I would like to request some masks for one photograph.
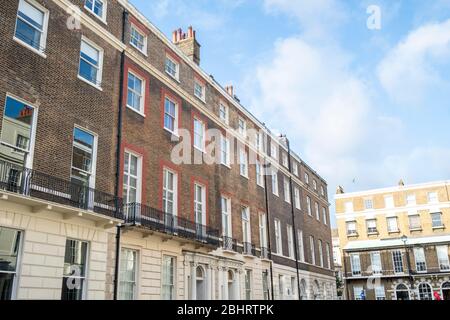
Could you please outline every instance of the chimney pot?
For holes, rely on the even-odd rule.
[[[175,31],[177,30],[173,31],[172,37],[172,41],[173,43],[177,43],[178,42],[177,37],[177,31]]]
[[[194,37],[193,34],[193,27],[191,26],[189,26],[188,31],[188,38],[193,38]]]

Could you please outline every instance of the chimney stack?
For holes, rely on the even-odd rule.
[[[345,192],[344,193],[344,188],[342,186],[338,186],[336,192],[336,194],[344,194]]]
[[[173,32],[172,41],[179,49],[198,65],[200,64],[200,45],[196,39],[196,32],[191,25],[188,29],[187,34],[182,31],[181,27]]]
[[[227,92],[230,96],[234,97],[234,89],[233,85],[228,85],[230,86],[226,86],[225,88]]]

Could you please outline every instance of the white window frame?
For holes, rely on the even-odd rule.
[[[360,254],[358,253],[354,253],[350,254],[350,259],[351,271],[353,276],[359,276],[362,274],[361,263]]]
[[[316,265],[316,259],[315,244],[314,237],[312,236],[310,236],[310,245],[311,263],[312,265]]]
[[[417,204],[416,201],[416,195],[414,194],[407,194],[406,200],[407,206],[415,206]]]
[[[427,264],[426,260],[425,249],[422,247],[414,247],[413,251],[414,253],[415,267],[417,272],[420,273],[426,273],[427,271]]]
[[[328,243],[326,243],[326,247],[327,263],[327,268],[330,269],[331,269],[331,253],[330,244]]]
[[[251,243],[251,222],[250,211],[249,207],[242,206],[241,211],[242,231],[243,239],[243,243]]]
[[[260,247],[268,249],[267,232],[267,222],[266,217],[267,217],[265,213],[260,213],[259,216],[259,223],[260,243]]]
[[[408,216],[409,229],[412,230],[420,230],[422,228],[422,224],[421,217],[419,213],[415,214],[412,214]],[[411,219],[418,219],[418,225],[415,225],[411,223]],[[415,220],[412,221],[415,222]]]
[[[161,268],[161,299],[165,299],[165,292],[164,288],[168,286],[173,288],[172,292],[173,296],[169,298],[174,301],[177,297],[177,279],[177,261],[176,257],[169,255],[163,255],[162,259]],[[164,283],[165,278],[164,275],[164,263],[166,258],[172,259],[173,263],[173,269],[171,270],[173,273],[173,283],[167,283],[169,284]]]
[[[248,179],[249,175],[248,176],[249,171],[248,166],[248,155],[247,151],[243,148],[242,147],[239,151],[239,161],[240,175]]]
[[[167,167],[163,167],[163,177],[162,184],[163,182],[162,190],[163,190],[162,195],[162,208],[163,212],[167,214],[171,214],[175,217],[178,216],[178,173],[171,169]],[[171,194],[172,194],[173,201],[172,208],[173,206],[173,211],[172,213],[168,212],[168,208],[167,201],[168,196],[166,195]],[[169,182],[169,173],[173,176],[173,180],[172,182],[173,186],[173,190],[168,189],[168,184],[166,185],[164,182],[168,183]]]
[[[282,165],[287,168],[288,168],[288,157],[286,153],[282,152]]]
[[[272,139],[271,144],[271,153],[270,155],[273,159],[278,160],[278,148],[274,141]]]
[[[263,188],[264,188],[264,172],[263,167],[260,161],[258,160],[256,160],[255,169],[256,177],[256,181],[257,185]]]
[[[355,221],[347,221],[346,224],[346,230],[347,236],[354,236],[358,234],[357,231],[357,222]],[[350,228],[350,226],[354,226],[354,228]]]
[[[121,266],[122,265],[123,251],[126,250],[134,253],[136,258],[134,262],[134,269],[135,267],[134,274],[134,279],[133,284],[134,282],[133,296],[131,300],[137,300],[138,296],[139,288],[138,280],[139,282],[139,260],[140,262],[139,256],[139,252],[138,250],[126,247],[121,247],[120,254],[120,258],[119,256],[120,261],[119,266]],[[124,281],[121,277],[122,272],[121,271],[123,270],[120,270],[119,275],[119,295],[120,293],[120,287]],[[123,299],[119,297],[119,300],[125,300]]]
[[[403,274],[404,272],[403,259],[403,255],[402,251],[398,250],[395,250],[391,252],[392,258],[394,273],[397,274]],[[397,267],[401,268],[401,271],[397,271]],[[399,261],[397,260],[400,259]],[[400,263],[402,264],[399,264]]]
[[[129,170],[126,174],[125,171],[121,173],[128,176],[128,181],[125,181],[125,176],[123,179],[123,186],[128,185],[127,190],[128,192],[127,197],[129,200],[130,184],[130,179],[135,177],[136,181],[136,203],[141,203],[142,195],[142,177],[143,163],[143,159],[142,155],[136,153],[131,150],[125,148],[124,153],[124,164],[125,162],[125,156],[126,158],[128,153],[129,157],[129,161],[131,157],[135,157],[137,160],[137,176],[132,176]]]
[[[310,196],[306,196],[307,210],[309,216],[312,216],[312,205]]]
[[[396,217],[387,217],[387,227],[388,233],[394,233],[399,232],[398,222],[398,218]],[[395,230],[390,228],[392,227],[390,221],[395,221]]]
[[[367,198],[365,199],[364,200],[364,209],[367,210],[372,210],[374,209],[373,204],[373,199],[371,198]]]
[[[381,254],[379,251],[375,251],[370,253],[371,262],[372,268],[372,272],[374,275],[378,275],[382,274],[382,269],[383,271],[382,263]]]
[[[344,207],[345,213],[352,213],[354,210],[353,206],[353,202],[351,201],[347,201],[344,203]]]
[[[290,183],[287,177],[284,177],[284,198],[285,202],[290,203],[291,203],[290,196]]]
[[[170,55],[166,54],[164,66],[165,72],[167,74],[172,78],[179,82],[180,64],[173,58]],[[175,65],[175,74],[170,73],[167,67],[167,60],[168,60],[173,64]]]
[[[221,202],[222,222],[222,235],[226,237],[232,238],[232,226],[231,205],[231,200],[230,198],[225,196],[221,196]],[[224,208],[224,203],[226,204],[226,208]],[[226,225],[226,228],[224,228],[224,225]]]
[[[275,170],[275,172],[272,172],[271,182],[272,184],[272,193],[276,196],[278,197],[279,195],[278,178],[278,174]]]
[[[379,301],[384,300],[386,300],[385,288],[384,285],[379,285],[381,286],[376,286],[374,289],[375,295],[375,299]]]
[[[299,255],[299,261],[301,262],[305,262],[305,253],[304,248],[303,231],[301,230],[297,230],[297,236]]]
[[[354,301],[355,300],[362,300],[361,294],[364,290],[362,286],[353,286]]]
[[[440,271],[443,271],[448,272],[450,269],[449,254],[448,245],[438,245],[440,246],[436,246],[436,251],[438,259],[438,263],[439,265]]]
[[[322,267],[323,269],[324,265],[323,248],[322,240],[319,239],[318,242],[319,258],[319,263],[320,267]]]
[[[163,128],[169,132],[175,135],[178,135],[179,117],[179,106],[178,102],[175,101],[168,96],[166,94],[164,97],[164,104],[163,109],[164,107],[163,124]],[[165,107],[166,103],[166,100],[173,104],[174,104],[175,108],[174,126],[174,130],[171,129],[166,127],[165,122],[165,118],[166,114],[172,117],[172,115],[168,114],[166,111]]]
[[[18,287],[19,289],[20,274],[22,262],[23,249],[24,237],[24,231],[22,230],[17,229],[4,226],[0,226],[0,228],[7,229],[20,233],[19,244],[19,249],[18,247],[16,266],[15,271],[0,271],[0,273],[7,274],[14,274],[13,283],[11,293],[11,300],[13,300],[17,299]]]
[[[291,225],[287,225],[287,234],[288,250],[289,258],[295,259],[294,240],[293,228]]]
[[[309,175],[306,171],[304,174],[304,179],[306,184],[309,184]]]
[[[32,51],[36,53],[46,59],[45,49],[46,50],[48,30],[48,25],[49,17],[50,13],[48,9],[44,7],[37,2],[33,0],[20,0],[19,3],[16,15],[15,26],[13,40]],[[41,36],[39,46],[39,50],[30,45],[22,40],[16,37],[17,27],[17,19],[19,19],[18,15],[19,11],[20,3],[24,3],[22,2],[26,2],[33,6],[44,14],[42,30],[38,30],[41,32]]]
[[[103,48],[102,48],[84,36],[82,36],[80,46],[79,62],[78,71],[78,79],[79,79],[92,86],[102,91],[102,84],[103,68],[104,52]],[[81,67],[81,45],[84,41],[87,45],[98,51],[99,57],[98,66],[97,71],[98,69],[96,83],[91,82],[90,80],[86,79],[80,75]]]
[[[320,221],[320,208],[318,202],[315,202],[314,207],[315,205],[315,210],[316,220]]]
[[[86,0],[84,0],[84,8],[90,12],[97,18],[106,24],[107,10],[108,5],[107,0],[92,0],[92,8],[89,8],[86,4]],[[94,11],[95,3],[95,1],[98,1],[102,3],[103,4],[102,15],[102,16],[97,15]]]
[[[298,176],[298,171],[299,173],[298,169],[298,165],[294,160],[293,165],[293,171],[294,175]]]
[[[247,123],[245,119],[241,117],[239,117],[238,122],[238,131],[241,136],[246,137],[247,137]]]
[[[437,192],[428,192],[427,197],[427,199],[428,203],[435,204],[435,203],[439,203],[439,199],[438,194]]]
[[[138,27],[135,24],[131,23],[130,32],[130,45],[140,52],[146,56],[147,56],[148,44],[148,37],[146,33],[144,32]],[[143,37],[143,48],[141,49],[134,43],[133,42],[133,38],[132,36],[133,30],[141,36]]]
[[[317,190],[317,182],[314,178],[313,180],[313,188],[316,192]]]
[[[231,154],[230,139],[222,135],[221,138],[221,164],[227,167],[230,167],[231,161]]]
[[[282,255],[283,254],[282,243],[281,227],[281,223],[279,219],[275,219],[274,222],[275,237],[276,243],[276,252],[278,255]]]
[[[194,96],[195,96],[200,100],[203,102],[206,102],[206,88],[205,84],[201,82],[197,79],[194,79]],[[197,87],[199,87],[201,92],[202,93],[198,94],[197,89]]]
[[[145,111],[144,113],[145,108],[146,90],[146,80],[134,72],[130,69],[128,71],[128,80],[130,74],[136,78],[141,81],[141,92],[140,99],[139,110],[137,110],[132,106],[129,103],[128,98],[128,94],[131,90],[132,94],[139,95],[134,89],[130,89],[129,83],[129,79],[127,82],[127,93],[126,106],[133,111],[145,117]]]
[[[207,206],[206,199],[206,186],[203,185],[195,181],[194,186],[194,219],[195,223],[200,224],[204,226],[206,226],[206,204]],[[202,202],[198,201],[198,200],[196,196],[198,187],[201,188],[201,196]],[[201,207],[201,221],[198,221],[198,213],[197,206],[200,205]]]
[[[385,197],[384,195],[384,200],[386,210],[387,209],[391,209],[395,208],[395,201],[393,195],[386,195]]]
[[[322,207],[322,209],[323,223],[326,225],[328,225],[328,216],[327,209],[324,207]]]
[[[81,131],[83,131],[93,136],[94,140],[93,139],[92,156],[92,162],[89,183],[89,187],[93,189],[95,189],[96,177],[97,157],[98,147],[98,135],[95,133],[87,129],[77,125],[75,125],[73,130],[72,143],[72,154],[71,171],[74,167],[73,166],[73,146],[75,142],[74,137],[74,130],[77,129]],[[79,169],[77,168],[77,170],[81,170]]]
[[[223,122],[228,125],[229,123],[229,106],[224,103],[220,102],[219,105],[219,117],[222,121]],[[222,111],[223,109],[223,113]]]
[[[430,216],[432,223],[432,228],[435,229],[443,228],[444,226],[442,219],[442,212],[430,212]],[[439,217],[439,225],[434,225],[436,220],[435,221],[434,217]]]
[[[300,191],[298,187],[295,187],[294,190],[294,200],[296,209],[301,210],[301,202]]]
[[[368,219],[366,220],[367,234],[374,234],[378,233],[377,223],[377,219],[373,218],[372,219]],[[374,227],[373,225],[374,222]]]
[[[83,240],[72,238],[66,238],[65,247],[65,251],[67,248],[67,241],[75,241],[87,244],[86,249],[85,265],[84,267],[85,271],[83,276],[72,275],[68,276],[63,273],[62,277],[63,279],[67,277],[69,277],[73,279],[79,279],[83,280],[82,285],[82,289],[81,300],[86,300],[88,292],[88,283],[87,283],[90,279],[89,273],[90,249],[90,242]],[[65,258],[63,263],[65,264]],[[65,257],[65,252],[64,255]]]
[[[193,124],[193,147],[202,152],[205,152],[206,146],[206,125],[204,121],[199,118],[195,116],[194,115]],[[197,132],[197,128],[196,124],[200,125],[201,132]],[[200,140],[201,141],[197,141],[197,136]],[[200,145],[197,144],[200,143]]]

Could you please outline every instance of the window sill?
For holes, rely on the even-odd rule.
[[[421,232],[422,230],[421,226],[420,228],[411,228],[409,229],[411,233],[412,232]]]
[[[265,188],[264,185],[258,184],[257,182],[257,186],[263,189]]]
[[[146,57],[148,57],[147,48],[145,48],[145,51],[139,49],[137,46],[130,42],[130,46],[134,49],[138,51],[140,53]]]
[[[85,10],[87,10],[87,12],[88,12],[98,20],[102,22],[103,24],[108,25],[107,21],[106,20],[106,13],[104,17],[101,17],[96,14],[90,9],[88,7],[84,6]],[[106,7],[102,9],[104,10],[108,9],[106,8]]]
[[[226,167],[226,168],[231,170],[231,166],[227,164],[223,163],[220,164],[225,167]]]
[[[179,139],[180,137],[176,132],[172,131],[169,129],[165,127],[163,127],[164,130],[172,135],[172,141],[174,142],[179,142]],[[176,138],[176,141],[175,140]]]
[[[100,91],[103,91],[102,87],[99,86],[94,84],[91,82],[87,80],[79,75],[78,74],[78,79],[86,83]]]
[[[367,235],[370,236],[378,236],[379,234],[379,232],[377,231],[375,232],[368,232]]]
[[[400,230],[394,230],[392,231],[388,231],[388,234],[396,234],[400,233]]]
[[[30,50],[35,53],[44,58],[47,58],[47,55],[41,51],[33,47],[19,39],[14,36],[13,39],[16,42],[20,45]]]
[[[170,78],[174,80],[180,84],[181,83],[179,79],[179,77],[175,77],[171,74],[169,72],[165,71],[165,72]]]
[[[359,236],[356,232],[355,234],[347,234],[347,238],[355,238]]]
[[[206,104],[206,99],[204,99],[200,97],[198,97],[198,96],[194,94],[195,97],[201,102],[205,104]]]
[[[206,153],[205,149],[202,149],[194,145],[193,146],[194,150],[195,150],[201,153],[206,154]]]
[[[245,180],[249,180],[248,174],[247,176],[242,174],[240,174],[241,177],[247,179]]]
[[[441,230],[445,229],[445,225],[441,225],[441,226],[432,227],[433,230]]]
[[[128,109],[141,116],[144,118],[146,118],[146,115],[143,113],[135,109],[127,104],[126,106],[127,108]]]

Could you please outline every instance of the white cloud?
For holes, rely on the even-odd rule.
[[[411,32],[406,38],[390,51],[380,63],[377,69],[377,75],[382,86],[387,92],[396,102],[407,103],[422,102],[425,95],[430,88],[434,88],[445,85],[446,80],[440,75],[439,66],[448,61],[450,54],[450,20],[447,21],[442,23],[425,25]]]

